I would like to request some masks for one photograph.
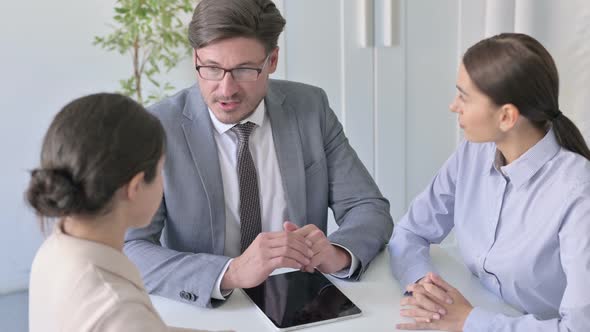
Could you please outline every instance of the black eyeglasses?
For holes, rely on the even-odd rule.
[[[270,57],[270,53],[264,60],[264,62],[260,68],[241,67],[229,69],[227,69],[215,66],[202,65],[196,65],[196,69],[200,77],[206,80],[217,81],[221,81],[225,76],[225,74],[229,72],[234,80],[238,82],[256,81],[258,79],[260,74],[267,64]]]

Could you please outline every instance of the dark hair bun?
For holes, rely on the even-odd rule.
[[[157,176],[158,164],[163,155],[165,144],[165,132],[159,120],[130,98],[119,94],[99,93],[78,98],[67,104],[54,118],[43,140],[40,166],[31,172],[30,184],[25,195],[30,206],[35,209],[40,217],[51,217],[83,216],[87,218],[102,216],[110,212],[115,205],[115,193],[138,174],[144,171],[144,182],[151,183]]]
[[[83,204],[83,198],[84,194],[79,185],[73,179],[72,175],[67,170],[49,169],[36,169],[31,172],[31,180],[26,194],[29,204],[36,210],[39,215],[47,217],[62,217],[79,211]]]

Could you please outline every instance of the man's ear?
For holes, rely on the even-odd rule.
[[[500,112],[499,127],[504,133],[512,129],[516,124],[520,117],[520,113],[518,109],[515,105],[511,104],[506,104],[501,106],[499,112]]]
[[[126,186],[125,191],[126,198],[131,201],[133,201],[137,198],[142,185],[144,181],[145,173],[141,172],[137,174],[128,182]]]
[[[277,68],[278,64],[279,56],[279,48],[278,46],[270,53],[269,57],[270,57],[268,61],[269,61],[268,68],[269,66],[269,74],[271,74],[275,72]]]

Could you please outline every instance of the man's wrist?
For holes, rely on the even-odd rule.
[[[350,267],[352,261],[352,257],[350,255],[347,250],[337,245],[332,244],[332,246],[336,249],[337,257],[337,262],[339,262],[338,267],[337,265],[336,271],[339,271],[344,269]]]
[[[235,280],[235,273],[233,273],[235,266],[236,259],[233,259],[230,263],[221,281],[221,291],[224,291],[231,290],[239,287],[237,285],[237,280]]]
[[[211,298],[221,300],[225,300],[233,291],[233,289],[227,290],[223,290],[221,285],[223,278],[225,275],[233,259],[229,259],[224,266],[220,273],[217,277],[215,283],[214,289],[213,289],[211,294]]]

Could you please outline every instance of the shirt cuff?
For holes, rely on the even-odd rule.
[[[233,289],[229,290],[221,290],[221,283],[224,276],[230,264],[233,260],[234,259],[230,259],[226,264],[222,270],[216,281],[211,297],[214,299],[221,300],[226,300],[226,297],[230,295],[233,291]]]
[[[415,265],[404,271],[399,281],[401,286],[404,290],[408,285],[413,284],[425,277],[428,272],[433,272],[437,273],[433,266],[427,263],[420,263]]]
[[[490,328],[494,325],[491,323],[495,320],[496,313],[491,312],[483,309],[479,307],[474,307],[470,313],[467,317],[464,323],[463,330],[466,331],[490,331]]]
[[[345,268],[341,270],[331,274],[333,276],[342,279],[351,277],[356,271],[358,268],[360,263],[358,258],[349,250],[345,247],[341,245],[334,243],[331,244],[334,245],[344,249],[347,251],[351,258],[351,263],[349,268]]]

